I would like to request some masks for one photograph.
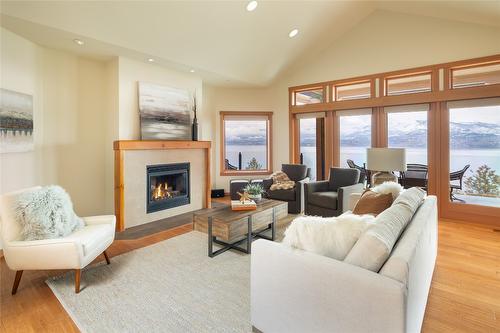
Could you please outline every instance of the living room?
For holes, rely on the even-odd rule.
[[[100,2],[1,1],[0,204],[1,331],[176,332],[383,332],[500,331],[500,1],[130,1]],[[376,229],[398,204],[410,208],[406,221],[391,231]]]

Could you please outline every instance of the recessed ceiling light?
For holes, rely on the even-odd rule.
[[[294,29],[290,31],[289,36],[291,38],[295,37],[298,33],[299,31],[298,29]]]
[[[253,11],[257,8],[258,4],[258,2],[254,0],[252,1],[251,1],[247,4],[246,9],[246,10],[250,12]]]
[[[147,61],[149,62],[153,62],[156,61],[152,58],[148,58]]]
[[[79,39],[75,39],[73,40],[76,44],[80,45],[84,45],[85,44],[84,41],[83,41]]]
[[[193,73],[196,71],[194,69],[190,69],[190,72]]]

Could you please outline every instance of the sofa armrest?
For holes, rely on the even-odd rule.
[[[363,192],[364,184],[360,183],[359,183],[352,185],[338,188],[338,202],[339,208],[341,208],[343,213],[344,212],[348,210],[349,210],[349,198],[351,194]]]
[[[351,193],[348,200],[348,210],[353,211],[362,194],[363,193]]]
[[[257,240],[252,244],[251,265],[251,324],[261,331],[268,332],[405,332],[405,287],[402,283],[356,266],[312,253],[290,248],[279,243],[262,240]]]

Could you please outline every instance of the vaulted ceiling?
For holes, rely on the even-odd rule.
[[[121,55],[145,61],[149,58],[155,59],[155,63],[188,72],[192,70],[209,82],[222,85],[266,86],[304,55],[320,51],[376,10],[388,10],[495,26],[500,26],[500,1],[281,1],[266,1],[260,0],[256,11],[248,12],[245,8],[248,1],[135,1],[96,2],[84,1],[2,1],[0,6],[2,26],[39,44],[99,58]],[[299,29],[299,34],[294,38],[289,38],[288,33],[295,28]],[[72,42],[75,37],[85,41],[85,46],[79,46]]]

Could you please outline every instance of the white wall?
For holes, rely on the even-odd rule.
[[[34,103],[35,150],[33,152],[1,154],[1,183],[0,192],[3,193],[35,185],[58,184],[65,188],[72,197],[76,213],[83,216],[111,212],[106,209],[105,190],[105,152],[104,148],[106,136],[106,77],[105,64],[101,62],[85,59],[69,53],[44,48],[36,45],[2,28],[1,60],[2,64],[1,87],[33,95]]]
[[[289,161],[288,87],[324,81],[347,78],[458,60],[491,55],[500,53],[500,29],[498,28],[385,11],[376,11],[347,33],[339,38],[328,42],[329,46],[319,53],[304,58],[292,67],[267,88],[259,89],[239,89],[206,87],[212,91],[212,101],[207,102],[215,124],[219,124],[218,112],[223,110],[240,111],[256,109],[268,109],[274,112],[274,170],[279,169],[280,165]],[[215,168],[214,173],[216,186],[227,190],[230,177],[220,177],[219,148],[214,159]]]
[[[1,53],[0,62],[0,84],[1,88],[28,94],[33,96],[34,112],[34,121],[36,125],[41,120],[42,114],[37,91],[38,87],[37,74],[37,57],[38,47],[34,44],[16,35],[5,29],[1,28],[0,33]],[[20,188],[32,186],[36,184],[40,176],[40,170],[33,167],[41,161],[41,156],[37,153],[43,138],[43,131],[36,126],[34,133],[34,139],[36,146],[35,152],[0,154],[0,193],[5,193]]]
[[[198,106],[200,110],[199,117],[203,117],[202,79],[191,73],[183,73],[178,71],[172,70],[153,64],[138,61],[120,57],[118,66],[119,84],[119,138],[122,140],[140,140],[140,124],[138,102],[138,82],[145,82],[168,86],[187,90],[191,93],[196,92]],[[205,128],[203,123],[200,130],[201,135],[200,140],[205,139],[209,140],[211,137],[211,132]]]

